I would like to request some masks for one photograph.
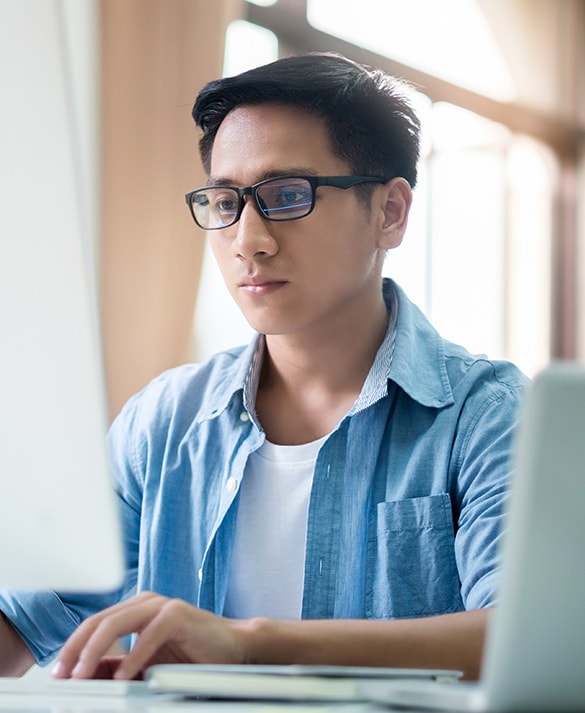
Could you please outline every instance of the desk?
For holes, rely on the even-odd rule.
[[[375,705],[350,703],[346,704],[327,704],[267,702],[255,702],[193,701],[181,700],[165,695],[154,694],[117,696],[95,696],[79,697],[71,695],[44,695],[36,694],[0,694],[0,713],[116,713],[120,711],[128,713],[184,713],[189,710],[199,713],[341,713],[378,713],[381,709]]]

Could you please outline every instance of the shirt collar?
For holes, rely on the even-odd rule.
[[[264,335],[255,334],[248,346],[241,346],[219,353],[209,362],[201,368],[208,368],[220,376],[209,375],[209,382],[215,384],[212,391],[200,413],[200,420],[204,421],[216,417],[226,410],[234,398],[238,398],[240,409],[246,408],[251,417],[254,412],[255,395],[259,378],[264,350]]]
[[[424,406],[442,408],[455,403],[447,372],[443,340],[424,315],[407,297],[403,290],[393,280],[385,279],[383,283],[384,297],[387,303],[395,296],[397,313],[396,320],[396,333],[394,355],[387,377],[398,385],[412,398]]]
[[[443,340],[419,309],[409,300],[403,290],[392,280],[385,278],[383,282],[383,294],[390,316],[388,327],[385,338],[378,351],[361,393],[351,410],[352,414],[362,410],[388,393],[388,380],[393,381],[413,399],[424,406],[442,408],[454,402],[446,368]],[[242,406],[246,408],[251,418],[255,418],[255,402],[265,348],[265,336],[257,333],[248,346],[234,349],[224,353],[223,358],[236,360],[235,368],[226,370],[226,379],[218,383],[215,398],[209,401],[216,405],[210,413],[202,414],[202,418],[210,418],[225,410],[236,393],[242,392]]]

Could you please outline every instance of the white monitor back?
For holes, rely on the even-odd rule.
[[[97,82],[89,71],[83,78],[74,74],[91,65],[91,57],[80,55],[75,30],[76,13],[92,11],[92,0],[0,0],[0,84],[2,91],[0,129],[0,587],[50,588],[59,590],[94,591],[119,587],[123,576],[122,540],[117,506],[110,479],[106,447],[107,416],[95,294],[92,239],[97,232],[93,197],[98,175],[90,160],[98,147],[92,143],[93,116],[78,90],[83,86],[88,101],[97,97]]]

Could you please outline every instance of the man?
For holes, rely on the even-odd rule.
[[[153,662],[313,663],[453,668],[477,678],[490,607],[496,602],[498,540],[509,473],[508,457],[524,378],[512,365],[474,356],[442,339],[396,284],[381,278],[386,252],[399,246],[406,230],[419,151],[419,124],[398,81],[334,55],[308,55],[287,59],[206,85],[195,102],[194,119],[203,132],[199,148],[209,182],[186,196],[195,221],[205,230],[229,291],[258,335],[249,346],[219,354],[202,366],[189,365],[164,373],[130,401],[110,430],[111,453],[126,527],[129,589],[136,585],[137,597],[7,593],[0,598],[4,672],[20,673],[34,661],[50,661],[70,635],[53,670],[57,677],[105,675],[131,678]],[[131,653],[114,662],[103,657],[117,638],[133,633],[139,634]]]

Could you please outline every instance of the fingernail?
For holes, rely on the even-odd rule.
[[[51,675],[54,677],[58,677],[62,671],[63,669],[63,665],[61,661],[57,660],[51,671]]]
[[[72,676],[75,676],[83,673],[85,668],[85,663],[84,661],[80,659],[75,666],[72,671]]]
[[[125,680],[126,678],[126,671],[123,665],[122,664],[117,667],[113,674],[113,678],[116,679]]]

